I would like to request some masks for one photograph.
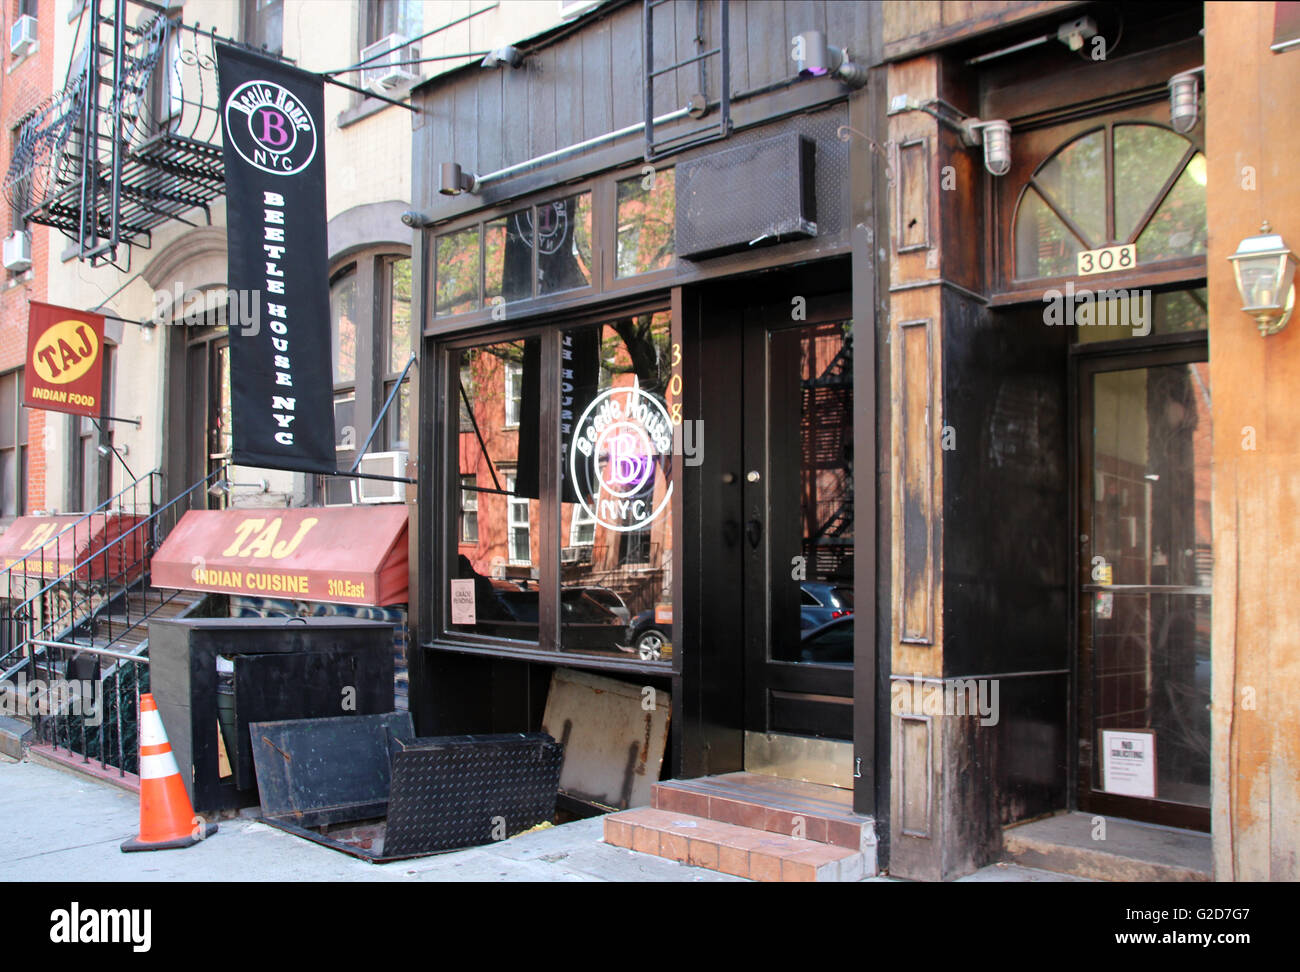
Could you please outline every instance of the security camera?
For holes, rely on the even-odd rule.
[[[505,65],[513,68],[521,65],[523,54],[514,46],[506,45],[493,50],[481,61],[481,66],[486,69],[492,69]]]
[[[427,217],[423,214],[414,210],[410,210],[404,212],[401,216],[401,221],[407,226],[413,228],[422,228],[428,221]]]

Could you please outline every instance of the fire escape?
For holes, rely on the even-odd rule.
[[[201,209],[210,223],[210,203],[225,192],[219,130],[215,42],[233,42],[182,23],[180,13],[143,0],[91,0],[78,26],[79,53],[70,67],[66,86],[34,111],[22,126],[4,184],[6,200],[26,221],[56,228],[77,244],[80,260],[117,265],[124,247],[150,246],[152,229],[173,219],[195,225],[184,214]]]

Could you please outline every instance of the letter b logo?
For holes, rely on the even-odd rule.
[[[290,141],[290,134],[286,126],[286,117],[280,112],[272,108],[264,108],[260,114],[260,140],[270,148],[279,149],[285,147]]]

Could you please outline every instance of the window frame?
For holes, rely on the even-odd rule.
[[[542,338],[541,387],[552,377],[558,390],[563,331],[607,323],[621,318],[669,312],[669,342],[681,344],[681,322],[662,293],[612,307],[549,315],[543,319],[461,333],[442,339],[427,335],[436,371],[431,400],[434,413],[443,416],[422,434],[426,443],[432,439],[433,463],[430,515],[430,579],[434,596],[428,597],[429,621],[423,644],[432,650],[472,653],[598,670],[627,671],[660,676],[671,675],[680,653],[658,660],[644,660],[634,653],[619,657],[564,649],[560,607],[562,548],[562,506],[559,475],[560,432],[558,394],[553,409],[540,401],[541,456],[557,455],[555,470],[539,469],[540,516],[530,519],[530,530],[538,529],[537,558],[532,565],[538,590],[554,589],[553,604],[544,597],[539,605],[538,641],[526,642],[455,629],[451,626],[446,579],[457,575],[459,503],[452,503],[459,486],[459,422],[455,408],[459,398],[458,383],[450,377],[457,374],[461,351],[490,344]],[[681,577],[683,549],[679,539],[683,514],[680,484],[666,512],[674,540],[665,568],[675,578]],[[516,470],[505,464],[497,466],[503,481]],[[675,467],[674,475],[679,478],[683,472]],[[679,595],[674,581],[674,602]]]
[[[242,0],[241,7],[241,35],[246,43],[255,48],[266,51],[274,56],[282,56],[284,46],[284,5],[283,0],[274,0],[279,8],[279,19],[280,35],[277,43],[273,45],[263,43],[262,38],[254,38],[252,34],[253,26],[257,19],[257,0]]]
[[[375,244],[349,252],[333,261],[329,278],[331,288],[351,274],[355,279],[354,311],[357,329],[354,377],[351,381],[335,381],[332,385],[332,399],[338,401],[340,395],[353,395],[353,443],[350,449],[342,447],[339,441],[340,429],[336,427],[336,453],[341,463],[351,464],[356,458],[400,371],[388,372],[388,353],[391,330],[391,263],[401,259],[412,259],[408,250],[397,244]],[[327,505],[351,505],[350,477],[312,476],[312,502],[326,505],[331,484],[348,484],[348,500]],[[389,451],[389,421],[395,414],[391,409],[369,446],[368,453]],[[416,280],[412,279],[412,351],[417,338],[414,314]],[[333,365],[333,339],[331,334],[331,369]],[[412,444],[408,438],[406,451],[411,452]],[[394,400],[393,409],[398,407],[399,398]]]
[[[1148,124],[1174,131],[1168,124],[1167,97],[1162,100],[1036,126],[1018,133],[1013,124],[1012,139],[1013,176],[991,180],[992,218],[987,223],[990,280],[994,281],[990,303],[995,306],[1041,300],[1046,289],[1062,289],[1067,282],[1087,281],[1088,289],[1107,288],[1148,287],[1191,282],[1206,277],[1208,254],[1142,264],[1131,271],[1100,274],[1080,278],[1074,274],[1035,278],[1016,278],[1016,235],[1017,219],[1035,177],[1043,165],[1087,134],[1106,128],[1106,154],[1113,152],[1113,129],[1128,124]],[[1175,133],[1190,143],[1183,167],[1196,151],[1205,152],[1203,124],[1189,133]],[[1114,194],[1111,160],[1105,161],[1107,206]],[[1173,189],[1170,183],[1164,194]]]
[[[626,276],[617,276],[617,183],[643,175],[643,162],[597,176],[564,184],[521,197],[514,197],[469,215],[450,219],[428,228],[425,265],[431,298],[424,312],[423,331],[427,334],[449,333],[478,325],[497,326],[501,320],[501,308],[507,308],[511,319],[543,312],[562,302],[587,302],[597,295],[629,294],[665,286],[688,271],[690,265],[677,255],[675,237],[673,261],[665,268]],[[532,296],[498,305],[489,302],[486,295],[486,225],[523,209],[533,209],[534,217],[537,207],[586,192],[591,194],[591,217],[592,277],[590,285],[544,294],[538,291],[536,248],[532,259]],[[479,258],[477,308],[452,314],[436,314],[437,274],[437,243],[440,238],[477,227]],[[658,166],[657,172],[673,171],[676,192],[675,165]]]
[[[6,513],[0,504],[0,523],[8,523],[27,514],[29,505],[27,468],[29,460],[28,422],[29,418],[28,410],[23,406],[25,370],[22,366],[3,371],[0,375],[0,383],[13,377],[14,383],[14,417],[12,430],[13,444],[0,449],[0,453],[13,453],[13,479],[5,485],[13,488],[15,505],[13,514]]]

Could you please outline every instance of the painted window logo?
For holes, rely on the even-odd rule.
[[[656,504],[655,499],[655,472],[661,462],[658,457],[672,454],[672,423],[661,398],[632,385],[610,389],[597,395],[580,417],[570,454],[570,475],[583,509],[605,527],[621,533],[643,529],[667,509],[673,486],[669,483]]]
[[[317,132],[309,111],[297,97],[277,83],[258,80],[241,84],[226,101],[224,116],[225,136],[244,160],[262,171],[280,175],[293,175],[305,169],[313,160],[317,146]]]
[[[564,199],[552,203],[538,205],[536,224],[530,209],[514,215],[517,236],[530,243],[535,240],[539,252],[543,254],[553,254],[561,248],[568,236],[568,215]]]

